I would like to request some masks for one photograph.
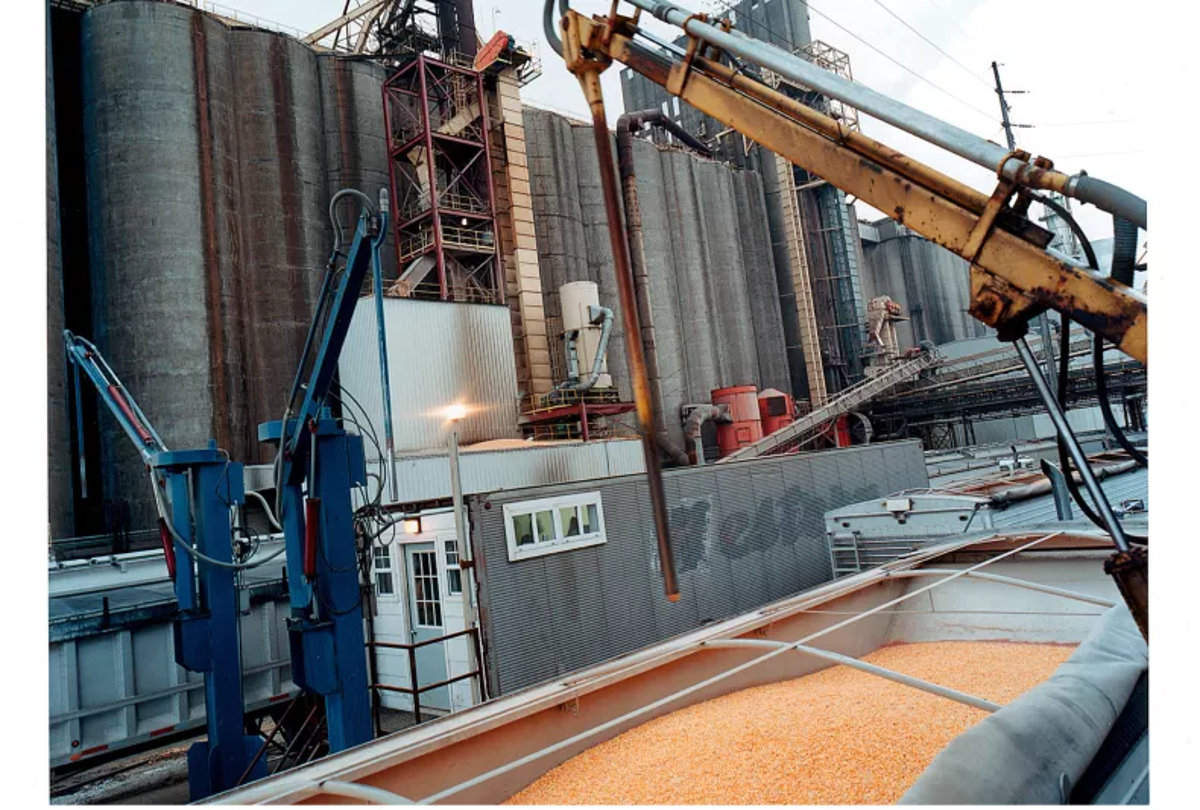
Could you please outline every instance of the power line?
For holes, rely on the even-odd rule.
[[[1082,158],[1106,156],[1128,155],[1133,154],[1142,154],[1149,150],[1138,149],[1136,150],[1127,150],[1093,153],[1060,155],[1056,157],[1059,160],[1070,158]]]
[[[1039,128],[1074,127],[1079,126],[1097,126],[1114,124],[1137,123],[1142,123],[1142,119],[1105,119],[1105,120],[1062,122],[1040,123],[1032,126]]]
[[[947,10],[943,8],[937,0],[929,0],[929,2],[941,12],[951,24],[955,27],[968,39],[974,39],[959,23],[955,18],[951,16]]]
[[[986,112],[944,89],[884,52],[858,35],[848,29],[808,2],[807,7],[850,36],[923,82],[968,108],[987,118],[990,122],[995,122],[994,116]]]
[[[964,71],[989,89],[993,88],[977,74],[956,59],[902,18],[882,2],[882,0],[874,0],[875,3],[891,16],[932,47]]]

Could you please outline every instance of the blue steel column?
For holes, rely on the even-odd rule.
[[[324,697],[330,749],[333,753],[373,739],[368,686],[361,592],[351,496],[352,488],[367,483],[362,437],[345,433],[324,409],[310,436],[315,464],[295,468],[311,471],[300,483],[283,485],[283,525],[287,547],[289,594],[292,613],[289,626],[293,680],[299,687]],[[319,502],[315,578],[305,579],[303,566],[306,531],[304,495]],[[260,424],[259,439],[275,445],[282,439],[282,421]],[[300,428],[295,420],[288,421],[288,436]]]
[[[321,500],[319,548],[315,589],[318,595],[316,606],[322,620],[332,623],[337,689],[325,697],[330,750],[339,751],[371,740],[373,736],[367,678],[361,590],[353,522],[352,487],[367,482],[362,437],[345,433],[333,420],[321,419],[314,437],[316,452],[316,479],[310,483],[312,494]]]
[[[183,549],[177,549],[178,568],[176,587],[182,613],[176,627],[176,659],[184,668],[204,674],[208,740],[193,744],[188,752],[189,792],[192,802],[234,787],[251,762],[259,740],[245,735],[238,595],[234,570],[202,562],[197,564]],[[154,468],[165,473],[170,484],[172,518],[182,539],[195,542],[197,551],[220,562],[233,563],[230,510],[244,500],[242,464],[231,463],[210,444],[210,449],[161,453],[154,458]],[[192,572],[198,581],[198,603],[192,603]],[[265,763],[260,763],[250,778],[265,776]]]

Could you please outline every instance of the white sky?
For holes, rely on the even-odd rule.
[[[1030,91],[1010,98],[1013,122],[1035,126],[1015,131],[1019,147],[1055,160],[1056,166],[1071,173],[1081,169],[1146,196],[1138,182],[1148,173],[1146,138],[1151,106],[1136,88],[1152,71],[1133,43],[1153,41],[1151,22],[1130,3],[1111,4],[1092,0],[813,0],[810,9],[812,35],[850,54],[855,80],[981,136],[1003,144],[998,105],[992,86],[990,61],[1000,61],[1005,89]],[[484,40],[498,27],[528,43],[536,43],[544,66],[544,74],[524,90],[525,99],[534,104],[590,118],[577,83],[545,43],[541,32],[541,0],[481,0],[476,6],[476,23]],[[988,193],[995,183],[988,172],[872,119],[862,119],[864,132]],[[307,32],[340,15],[343,0],[221,0],[222,4]],[[1080,222],[1092,238],[1111,236],[1110,218],[1091,208],[1079,211]],[[611,121],[622,111],[617,65],[603,76]],[[574,0],[573,7],[587,13],[606,13],[609,0]],[[922,81],[830,22],[822,13],[927,80]],[[885,6],[965,67],[960,67],[888,14]],[[676,0],[681,5],[698,11],[710,9],[710,0]],[[671,35],[679,32],[652,20],[658,31]],[[860,205],[860,216],[873,217],[874,212]]]

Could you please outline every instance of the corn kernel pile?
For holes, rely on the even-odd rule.
[[[596,746],[557,767],[509,799],[505,804],[886,804],[895,802],[952,739],[986,716],[986,712],[840,665],[801,678],[739,691],[659,717]],[[863,660],[1004,705],[1051,675],[1073,650],[1074,646],[989,642],[937,642],[885,646]]]

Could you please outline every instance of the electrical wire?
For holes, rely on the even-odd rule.
[[[863,38],[848,29],[815,7],[810,2],[806,4],[808,8],[853,38],[907,72],[962,105],[972,110],[991,121],[995,122],[994,114],[988,113],[946,90],[897,60]]]
[[[983,80],[980,76],[960,62],[902,18],[880,0],[874,0],[875,3],[891,16],[969,75],[978,81],[990,90],[995,90],[991,84]]]
[[[178,547],[194,559],[200,562],[217,567],[233,570],[246,570],[258,567],[276,558],[286,550],[286,544],[261,560],[233,563],[217,560],[201,552],[184,539],[176,530],[168,514],[157,482],[151,473],[152,489],[154,493],[157,510],[160,518]]]

